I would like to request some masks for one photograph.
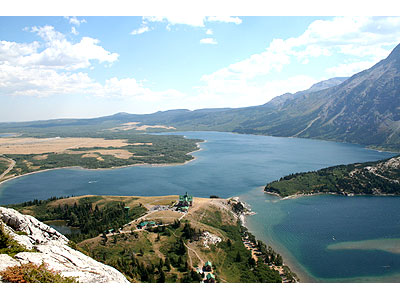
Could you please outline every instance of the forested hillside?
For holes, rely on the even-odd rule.
[[[383,161],[334,166],[316,171],[292,174],[267,184],[265,188],[265,192],[276,194],[282,197],[323,193],[329,193],[345,195],[400,195],[400,155]]]

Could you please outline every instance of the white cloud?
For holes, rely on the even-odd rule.
[[[99,86],[92,90],[90,92],[97,96],[101,97],[110,98],[119,98],[128,100],[147,101],[164,101],[174,99],[182,99],[185,95],[177,90],[169,89],[164,91],[158,92],[152,91],[151,89],[144,87],[142,82],[138,82],[135,78],[124,78],[120,79],[113,77],[114,78],[107,79],[104,85]]]
[[[195,109],[207,107],[239,107],[257,105],[265,103],[274,97],[289,92],[293,93],[298,91],[307,89],[313,84],[321,80],[319,80],[306,75],[300,75],[281,80],[264,81],[260,84],[254,83],[250,83],[240,80],[230,80],[214,81],[210,79],[205,86],[198,87],[198,94],[193,97],[189,97],[187,101],[190,109]]]
[[[80,20],[75,17],[64,17],[69,20],[69,23],[74,25],[78,26],[82,23],[86,23],[88,22],[84,19],[82,19]]]
[[[219,22],[230,23],[234,23],[238,25],[242,23],[242,21],[239,17],[223,16],[215,16],[211,17],[207,17],[207,21],[210,22]]]
[[[206,34],[209,35],[213,35],[213,33],[212,29],[207,29]]]
[[[279,81],[267,81],[266,77],[273,72],[280,72],[295,59],[304,64],[310,63],[315,58],[323,56],[328,57],[337,54],[345,54],[348,58],[348,62],[335,67],[327,68],[325,76],[350,76],[357,72],[370,67],[375,63],[389,55],[388,47],[393,47],[400,42],[400,17],[385,18],[381,17],[336,17],[329,20],[317,20],[310,24],[302,35],[286,39],[274,39],[263,52],[252,55],[246,59],[227,66],[212,73],[202,76],[203,85],[198,88],[199,94],[198,99],[220,103],[219,107],[253,105],[265,103],[273,97],[288,92],[293,92],[307,88],[319,80],[306,76],[293,76],[288,79]]]
[[[141,27],[132,31],[131,34],[134,35],[142,34],[151,30],[150,29],[148,26],[144,26],[142,25]]]
[[[75,35],[78,35],[80,33],[75,29],[77,28],[73,27],[71,29],[71,33]]]
[[[180,15],[181,16],[177,16],[153,17],[155,16],[149,17],[143,17],[143,21],[146,22],[166,22],[172,25],[186,25],[196,27],[204,27],[204,21],[205,17],[200,16]]]
[[[167,28],[170,28],[171,25],[186,25],[194,27],[204,27],[206,22],[217,22],[230,23],[241,24],[242,20],[238,17],[222,16],[224,17],[207,17],[203,16],[183,15],[179,15],[177,16],[155,16],[143,17],[143,24],[147,24],[149,22],[164,22],[168,23]]]
[[[200,42],[202,44],[217,44],[217,41],[213,38],[203,38],[205,39],[201,39]]]
[[[2,63],[0,66],[0,87],[3,94],[7,94],[15,96],[19,95],[26,96],[44,97],[59,94],[69,94],[73,93],[84,92],[88,90],[88,88],[95,89],[97,85],[90,79],[86,73],[56,72],[58,70],[42,68],[35,68],[11,65],[7,63]]]
[[[98,45],[100,41],[89,37],[83,37],[80,42],[74,44],[67,40],[63,34],[54,30],[53,26],[45,26],[43,27],[33,27],[32,32],[37,33],[44,41],[44,50],[39,52],[39,42],[35,42],[29,45],[31,46],[19,44],[13,46],[19,50],[26,49],[35,50],[16,56],[12,56],[13,50],[7,51],[7,44],[0,44],[0,53],[5,52],[5,57],[0,57],[0,61],[10,61],[18,65],[44,67],[71,70],[90,67],[91,61],[96,60],[101,63],[112,63],[118,60],[118,54],[109,52],[102,47]]]
[[[85,72],[77,72],[78,69],[93,68],[91,61],[95,60],[101,63],[112,63],[118,59],[118,54],[109,52],[99,45],[99,40],[89,37],[84,37],[77,43],[70,42],[62,33],[55,31],[51,25],[42,27],[32,27],[31,32],[36,34],[42,39],[43,43],[36,41],[28,44],[4,41],[0,41],[0,92],[4,95],[32,97],[38,98],[59,95],[69,95],[78,94],[110,99],[120,99],[128,101],[173,101],[182,100],[184,94],[172,89],[161,91],[154,91],[146,87],[134,78],[127,78],[119,79],[115,77],[106,80],[104,84],[93,79]]]
[[[359,72],[367,69],[373,66],[376,62],[374,61],[357,61],[359,62],[344,63],[334,67],[327,68],[326,72],[332,77],[348,77],[353,75]]]

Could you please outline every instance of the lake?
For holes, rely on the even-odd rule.
[[[78,168],[60,169],[25,176],[0,184],[0,204],[18,203],[34,199],[44,199],[55,196],[94,194],[115,195],[138,195],[145,196],[189,193],[201,197],[216,195],[222,197],[239,196],[249,204],[257,214],[247,218],[246,225],[255,233],[258,238],[273,246],[283,254],[285,259],[302,278],[308,281],[395,281],[400,273],[400,255],[389,251],[399,236],[398,214],[400,202],[400,197],[358,197],[318,196],[279,201],[277,197],[263,194],[263,187],[266,183],[291,173],[314,170],[334,165],[378,160],[393,156],[393,153],[374,151],[357,145],[307,139],[274,137],[215,132],[182,132],[189,138],[199,138],[208,141],[201,144],[202,151],[195,152],[196,160],[183,165],[158,167],[152,166],[142,166],[105,170],[86,170]],[[379,248],[383,243],[387,246]]]

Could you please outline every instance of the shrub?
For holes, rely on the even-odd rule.
[[[13,256],[18,253],[21,252],[37,252],[34,250],[29,250],[27,249],[23,246],[19,244],[14,240],[5,232],[4,227],[2,222],[0,220],[0,254],[9,254],[7,255]]]
[[[12,283],[76,283],[76,279],[72,277],[64,277],[58,272],[48,269],[46,264],[43,263],[39,266],[32,263],[29,263],[17,266],[9,267],[0,273],[3,282]]]

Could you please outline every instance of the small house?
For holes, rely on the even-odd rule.
[[[206,277],[206,278],[205,282],[208,283],[215,283],[215,275],[211,273],[208,273]]]
[[[141,229],[147,226],[149,222],[145,221],[144,221],[139,224],[137,226],[138,229]]]

